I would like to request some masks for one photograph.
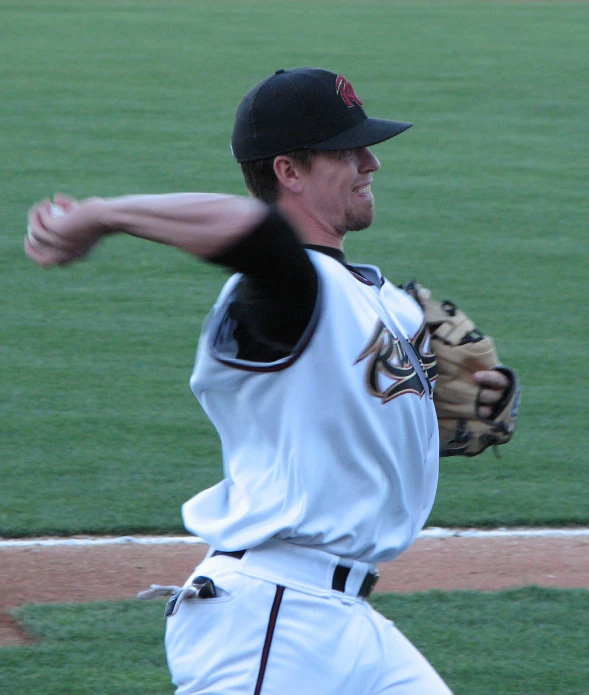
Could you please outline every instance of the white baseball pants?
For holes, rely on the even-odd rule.
[[[274,540],[246,553],[242,559],[221,555],[206,558],[187,581],[188,586],[195,575],[212,577],[217,589],[217,598],[189,599],[182,602],[176,614],[166,620],[166,650],[169,668],[178,695],[375,695],[451,695],[450,691],[424,657],[395,627],[364,600],[355,596],[366,573],[375,567],[357,562],[351,563],[323,552]],[[343,593],[332,589],[333,573],[337,563],[352,565]]]

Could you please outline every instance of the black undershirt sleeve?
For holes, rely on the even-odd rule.
[[[238,358],[252,361],[271,362],[290,355],[307,328],[313,314],[317,298],[318,286],[317,274],[295,231],[275,208],[270,208],[267,217],[245,237],[230,249],[208,260],[245,275],[237,287],[228,310],[230,318],[237,324],[233,336],[238,345]]]

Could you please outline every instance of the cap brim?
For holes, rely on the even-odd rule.
[[[411,127],[412,123],[370,118],[366,118],[351,128],[334,136],[308,146],[313,149],[330,150],[336,150],[351,149],[370,146],[382,142],[399,134]]]

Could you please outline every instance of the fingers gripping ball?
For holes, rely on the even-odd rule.
[[[457,455],[476,456],[488,447],[508,442],[514,433],[520,400],[520,387],[516,373],[511,369],[501,365],[493,340],[478,329],[472,320],[453,303],[446,300],[440,302],[432,298],[430,291],[411,281],[402,287],[421,304],[431,336],[431,344],[438,363],[438,376],[434,394],[434,402],[438,418],[440,438],[440,455],[444,457]],[[480,387],[472,378],[476,371],[499,370],[508,377],[510,384],[500,401],[494,405],[490,418],[481,415]]]
[[[57,219],[65,215],[65,211],[64,208],[56,204],[52,203],[50,209],[50,213],[53,218]],[[43,243],[37,239],[34,235],[30,225],[27,225],[27,233],[28,239],[32,246],[39,248],[43,246]]]

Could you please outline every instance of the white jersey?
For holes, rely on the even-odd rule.
[[[224,287],[202,334],[190,386],[221,437],[225,480],[187,501],[182,508],[185,527],[218,550],[231,551],[254,547],[273,537],[316,548],[343,557],[374,563],[391,560],[406,549],[421,530],[433,506],[438,476],[438,430],[430,383],[420,367],[416,370],[408,358],[404,336],[408,337],[433,379],[436,361],[428,352],[428,337],[420,307],[409,295],[385,281],[381,287],[378,268],[358,266],[364,276],[379,276],[373,285],[336,260],[320,252],[308,251],[319,278],[319,295],[314,318],[291,356],[270,364],[238,360],[226,309],[240,276],[233,276]]]

